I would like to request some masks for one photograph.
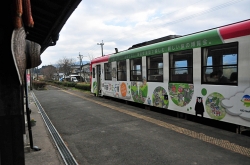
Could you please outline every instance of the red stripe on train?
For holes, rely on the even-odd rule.
[[[250,20],[249,20],[235,24],[230,25],[223,27],[219,28],[219,33],[220,31],[221,36],[224,40],[232,38],[240,37],[243,36],[250,35]]]

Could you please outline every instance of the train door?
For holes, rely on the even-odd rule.
[[[100,96],[101,94],[101,65],[98,65],[96,66],[97,70],[97,76],[96,74],[97,78],[97,94],[95,95]]]

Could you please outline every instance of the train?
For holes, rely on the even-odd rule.
[[[144,104],[147,107],[157,107],[167,111],[169,110],[228,123],[231,123],[240,126],[250,127],[250,19],[182,36],[177,36],[171,35],[158,40],[137,44],[127,50],[106,55],[91,60],[91,92],[97,96],[106,96],[140,104]]]

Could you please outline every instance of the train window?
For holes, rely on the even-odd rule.
[[[208,47],[202,49],[202,59],[203,63],[202,68],[202,83],[207,84],[216,84],[233,85],[237,85],[238,75],[238,43],[228,43],[230,44],[225,44]]]
[[[104,71],[105,69],[104,74],[105,80],[112,80],[111,73],[112,69],[111,68],[111,63],[104,63]]]
[[[193,50],[184,50],[186,51],[182,51],[170,53],[169,58],[170,56],[170,70],[169,68],[170,73],[169,80],[170,82],[187,83],[192,83],[193,81]]]
[[[161,54],[162,55],[151,56],[147,57],[147,81],[156,82],[163,82],[163,55]]]
[[[117,62],[117,69],[118,67],[117,72],[117,80],[120,81],[126,81],[127,80],[126,67],[126,60],[121,61]]]
[[[142,60],[141,58],[137,58],[135,59],[131,59],[130,62],[130,72],[131,72],[130,76],[130,80],[133,81],[142,81]]]
[[[94,79],[95,77],[95,68],[93,68],[93,73],[92,71],[93,77]]]

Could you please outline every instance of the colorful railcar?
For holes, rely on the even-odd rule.
[[[250,19],[240,22],[196,33],[153,44],[97,58],[91,61],[92,78],[91,83],[91,92],[98,96],[107,96],[147,105],[175,111],[235,124],[250,127]]]

